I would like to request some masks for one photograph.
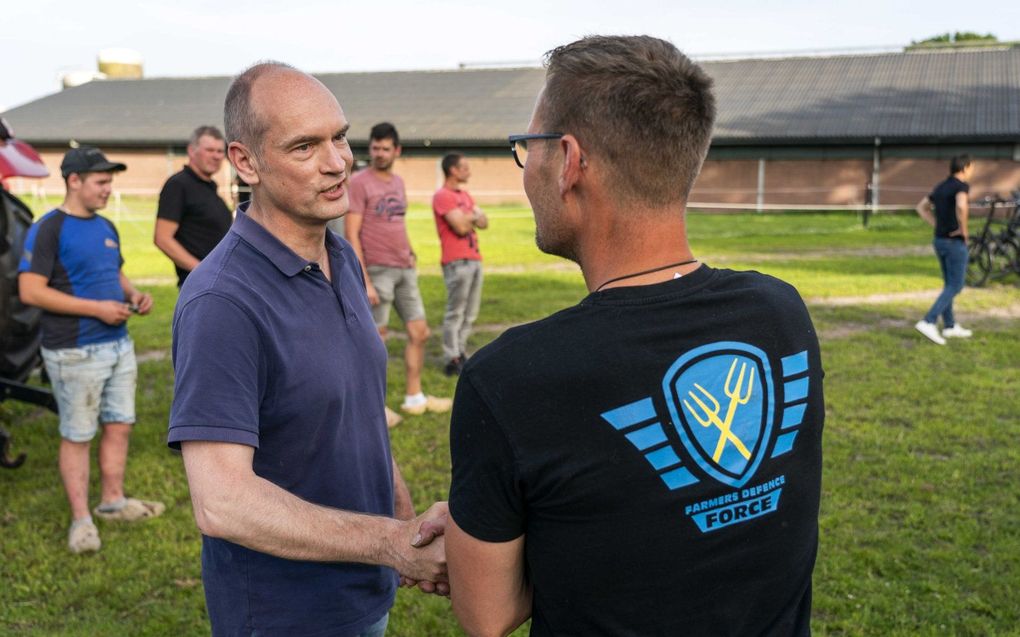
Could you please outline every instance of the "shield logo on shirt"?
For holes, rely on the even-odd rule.
[[[755,347],[741,342],[717,342],[691,350],[676,360],[664,376],[663,389],[673,424],[686,450],[702,470],[720,482],[735,487],[740,487],[753,477],[765,454],[765,449],[772,434],[775,397],[771,371],[766,353]]]
[[[104,241],[104,245],[108,248],[114,249],[118,248],[118,243],[111,238],[107,237]]]

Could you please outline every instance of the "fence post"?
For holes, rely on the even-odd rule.
[[[758,161],[758,176],[756,202],[756,211],[760,214],[763,210],[765,183],[765,158],[760,157]]]

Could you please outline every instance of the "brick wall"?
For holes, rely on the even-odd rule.
[[[872,161],[861,159],[818,159],[814,160],[767,160],[765,167],[765,204],[784,205],[841,205],[865,203],[866,187],[871,178]],[[707,160],[691,196],[692,202],[756,205],[758,183],[758,160]],[[890,158],[882,161],[880,177],[880,204],[911,207],[947,174],[947,160]],[[109,159],[127,164],[129,169],[115,178],[114,188],[123,194],[156,195],[168,176],[180,170],[187,158],[182,154],[173,154],[164,149],[104,149]],[[527,205],[521,180],[522,174],[508,151],[506,155],[466,156],[471,163],[472,177],[466,187],[481,205],[508,203]],[[429,204],[434,192],[443,182],[439,155],[400,157],[395,170],[404,178],[411,203]],[[971,189],[974,198],[996,193],[1004,195],[1020,187],[1020,161],[978,159]],[[40,154],[52,173],[44,180],[12,179],[7,183],[15,193],[29,193],[41,188],[48,194],[62,194],[64,187],[58,169],[64,150],[39,148]],[[221,196],[230,204],[230,165],[226,162],[216,178]]]

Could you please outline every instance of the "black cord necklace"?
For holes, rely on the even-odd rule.
[[[604,282],[595,289],[594,292],[598,292],[608,284],[652,273],[671,268],[685,265],[697,262],[697,259],[691,259],[654,268],[642,271],[613,278]]]

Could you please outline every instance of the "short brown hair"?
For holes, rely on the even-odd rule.
[[[220,141],[224,140],[224,135],[216,126],[204,125],[196,128],[190,136],[188,145],[193,147],[197,146],[201,137],[208,136]]]
[[[453,168],[457,167],[464,156],[461,152],[450,152],[443,157],[441,161],[441,167],[445,178],[450,176]]]
[[[291,66],[277,61],[262,61],[251,66],[235,78],[229,88],[225,99],[224,112],[224,124],[227,144],[236,141],[245,144],[257,157],[261,152],[262,137],[266,130],[266,124],[260,120],[251,103],[252,88],[259,77],[271,70],[285,69],[296,70]]]
[[[615,183],[624,197],[655,206],[686,200],[707,153],[716,111],[711,78],[698,66],[667,41],[648,36],[590,36],[546,53],[546,86],[539,109],[546,131],[574,135],[585,149],[595,153],[610,163],[616,175]]]

